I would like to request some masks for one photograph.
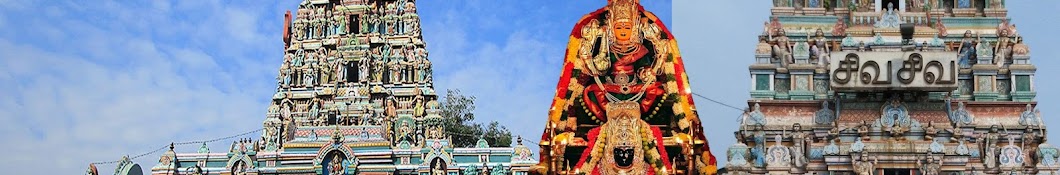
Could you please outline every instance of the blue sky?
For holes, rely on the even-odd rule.
[[[0,155],[0,174],[36,174],[42,170],[60,174],[81,174],[90,162],[118,160],[124,154],[134,155],[153,150],[171,142],[202,140],[226,136],[260,128],[269,99],[275,91],[275,77],[282,58],[281,38],[283,13],[296,8],[299,1],[264,3],[260,1],[90,1],[0,0],[0,50],[0,134]],[[439,91],[454,88],[478,97],[478,122],[499,121],[533,141],[540,136],[557,79],[567,37],[576,19],[606,4],[604,0],[584,1],[509,1],[475,0],[447,1],[426,0],[419,4],[424,33],[435,69],[435,86]],[[666,22],[670,21],[670,1],[644,2],[648,9],[656,11]],[[146,168],[156,164],[160,152],[133,160]],[[210,144],[211,150],[224,150],[232,140],[226,140]],[[112,174],[112,164],[98,166],[102,174]],[[193,152],[198,146],[177,147],[182,152]]]
[[[81,174],[90,162],[116,160],[125,154],[137,154],[153,150],[171,142],[211,139],[260,128],[268,101],[275,89],[275,77],[282,58],[281,30],[284,10],[294,10],[298,1],[267,3],[247,0],[227,1],[91,1],[0,0],[0,54],[0,155],[0,174],[37,174],[38,169],[60,174]],[[478,98],[476,114],[480,122],[499,121],[528,140],[536,141],[543,128],[546,114],[558,77],[567,36],[576,19],[606,4],[604,0],[497,1],[493,0],[425,0],[419,5],[427,47],[435,70],[435,88],[442,93],[446,89],[459,89]],[[749,86],[746,65],[751,64],[755,39],[768,15],[769,1],[644,0],[644,5],[663,19],[674,31],[688,68],[693,91],[741,107],[747,102]],[[1059,1],[1034,1],[1038,4],[1010,2],[1011,15],[1032,48],[1033,60],[1040,68],[1037,85],[1045,116],[1058,107],[1056,85],[1057,70],[1049,67],[1057,64],[1058,51],[1051,32],[1060,27],[1055,9],[1060,9]],[[734,142],[732,135],[739,112],[696,98],[709,138],[716,154]],[[159,153],[134,160],[144,166],[154,166]],[[212,150],[225,150],[232,139],[210,144]],[[114,165],[102,165],[101,174],[110,174]],[[1054,129],[1059,121],[1045,117],[1046,123]],[[196,145],[176,148],[185,152],[196,150]]]

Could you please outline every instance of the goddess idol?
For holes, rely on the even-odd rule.
[[[659,19],[640,5],[638,0],[608,0],[607,6],[582,17],[574,27],[566,53],[563,70],[549,115],[549,122],[542,139],[542,163],[536,167],[538,173],[566,171],[566,174],[674,174],[715,174],[716,162],[709,150],[691,96],[691,92],[680,54],[673,36]],[[564,166],[564,162],[573,162],[577,159],[575,166]]]

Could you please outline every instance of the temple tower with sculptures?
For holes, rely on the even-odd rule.
[[[476,146],[467,148],[453,148],[450,133],[444,132],[438,98],[433,87],[431,62],[427,58],[428,53],[421,35],[420,23],[415,0],[306,0],[301,2],[295,14],[288,12],[285,18],[283,38],[284,49],[276,82],[278,86],[265,115],[260,137],[239,139],[226,150],[210,150],[206,143],[197,142],[198,151],[190,153],[175,153],[172,145],[179,146],[194,142],[172,144],[153,167],[149,167],[152,174],[321,174],[325,175],[372,174],[450,175],[455,174],[527,174],[531,165],[537,164],[530,149],[522,144],[521,137],[513,147],[492,147],[483,139],[478,140]],[[141,168],[126,157],[118,165],[120,172],[139,172]],[[96,174],[95,165],[91,165],[87,174]]]
[[[774,0],[770,18],[765,21],[754,56],[755,62],[749,66],[751,107],[740,121],[740,129],[734,133],[738,141],[725,151],[728,161],[723,167],[728,174],[926,174],[1055,174],[1060,166],[1057,162],[1057,148],[1047,143],[1041,114],[1036,107],[1035,68],[1029,49],[1009,17],[1003,0]]]

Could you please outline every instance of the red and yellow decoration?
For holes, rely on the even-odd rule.
[[[543,145],[552,148],[543,150],[540,168],[547,166],[546,172],[567,171],[585,174],[629,173],[636,174],[677,174],[678,170],[685,173],[712,174],[716,173],[716,162],[707,145],[695,107],[683,62],[674,37],[662,22],[653,14],[645,10],[638,0],[609,0],[608,5],[581,18],[572,31],[566,52],[563,69],[549,113],[549,124],[542,138]],[[560,170],[554,161],[567,150],[584,148],[576,166]],[[675,167],[664,147],[681,148],[680,153],[689,160],[678,160],[689,167]],[[626,164],[630,158],[636,158],[632,165]]]

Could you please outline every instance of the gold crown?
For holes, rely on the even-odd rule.
[[[638,21],[633,21],[637,14],[637,8],[639,4],[639,0],[608,0],[608,8],[612,16],[611,18],[616,22],[632,22],[636,23]]]

